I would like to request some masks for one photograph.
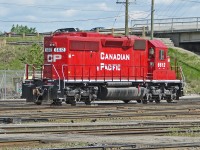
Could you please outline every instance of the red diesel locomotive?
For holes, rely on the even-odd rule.
[[[36,104],[40,104],[44,101],[51,101],[56,104],[60,104],[64,100],[67,104],[75,105],[77,101],[83,101],[88,104],[95,100],[121,100],[127,103],[132,100],[144,103],[155,101],[157,103],[164,99],[170,102],[175,99],[179,99],[183,94],[183,88],[184,82],[182,78],[182,70],[178,67],[170,67],[170,57],[167,55],[168,49],[160,40],[148,40],[133,36],[123,37],[119,36],[105,35],[93,32],[76,32],[66,33],[56,32],[51,36],[44,37],[44,62],[43,66],[37,67],[34,65],[26,65],[26,78],[22,86],[22,97],[27,99],[28,102],[35,102]]]

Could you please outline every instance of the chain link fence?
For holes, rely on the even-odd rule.
[[[24,78],[24,70],[0,70],[0,100],[7,99],[16,99],[21,97],[22,89],[22,82]]]

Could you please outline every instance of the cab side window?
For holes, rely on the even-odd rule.
[[[165,51],[164,50],[160,50],[159,53],[159,58],[160,60],[164,60],[165,58]]]
[[[144,40],[138,39],[140,40],[135,40],[134,46],[134,50],[144,50],[145,52],[146,48],[146,40]]]

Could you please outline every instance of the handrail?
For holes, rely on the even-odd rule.
[[[122,69],[118,70],[118,73],[113,73],[116,71],[114,70],[105,70],[106,66],[111,68],[115,68],[116,67],[115,64],[109,65],[103,65],[105,69],[101,70],[101,75],[97,73],[98,69],[97,69],[99,66],[99,70],[102,66],[90,65],[71,65],[63,64],[62,67],[62,75],[64,80],[70,80],[70,78],[73,80],[79,80],[83,81],[87,79],[90,81],[93,80],[97,80],[101,78],[104,81],[108,80],[107,79],[112,81],[119,80],[119,81],[128,80],[128,81],[132,79],[139,80],[143,80],[143,81],[148,78],[145,76],[145,72],[147,75],[148,70],[145,71],[145,67],[147,69],[147,67],[133,66],[127,66],[121,67],[126,69]],[[72,70],[69,71],[73,71],[69,73],[73,75],[69,75],[68,72],[70,66]],[[133,75],[131,72],[131,68],[134,73]],[[85,71],[84,67],[87,67],[86,72]],[[137,72],[138,70],[139,72],[139,74],[137,74]],[[67,68],[67,71],[64,69]],[[84,74],[87,73],[87,76]],[[93,75],[90,73],[94,73]],[[81,67],[78,69],[76,68]],[[79,70],[79,72],[76,71]],[[65,89],[65,84],[64,87]],[[138,69],[139,67],[139,70]],[[127,72],[124,72],[125,71]],[[122,75],[123,74],[125,75]],[[131,75],[133,76],[130,76]]]
[[[46,65],[47,66],[52,66],[52,67],[56,74],[58,78],[58,86],[59,86],[58,90],[61,90],[61,78],[68,81],[80,81],[84,82],[85,81],[89,81],[100,80],[104,82],[107,81],[136,81],[143,82],[147,80],[152,80],[149,77],[148,67],[146,66],[143,67],[139,66],[121,66],[121,69],[116,72],[110,68],[115,68],[114,64],[107,66],[111,70],[106,70],[105,64],[103,68],[103,70],[100,70],[102,74],[100,74],[96,71],[98,71],[97,67],[101,68],[100,66],[92,65],[70,65],[64,64],[63,63],[61,72],[58,72],[57,68],[52,64],[44,64],[42,69],[41,71],[41,75]],[[185,81],[185,77],[183,73],[183,71],[181,67],[171,67],[175,72],[177,77],[176,79],[181,81],[183,84]],[[36,68],[35,65],[32,65],[33,71],[34,74]],[[26,77],[27,77],[29,72],[28,71],[28,67],[26,70]],[[66,88],[66,84],[63,84],[63,87]],[[74,71],[70,74],[69,71]],[[31,76],[34,78],[35,76],[36,75]],[[27,65],[27,67],[30,66],[31,65]],[[70,66],[72,70],[69,69]],[[41,76],[41,80],[42,78],[44,76]],[[76,68],[79,67],[81,68]],[[83,68],[85,67],[86,69]]]
[[[35,64],[26,64],[25,66],[25,70],[24,79],[27,80],[29,79],[29,67],[32,66],[32,72],[31,76],[33,80],[35,77],[36,71],[34,71],[38,68],[35,67]],[[41,72],[41,71],[40,70],[40,72]]]
[[[59,81],[59,89],[57,90],[61,90],[61,79],[59,74],[57,70],[53,64],[44,64],[44,66],[53,66],[54,70],[56,73],[59,79],[58,83]]]
[[[170,30],[168,31],[179,30],[187,30],[196,29],[194,30],[199,31],[200,19],[200,17],[188,17],[184,18],[171,18],[159,19],[155,19],[154,22],[154,26],[159,27],[154,30],[156,31],[160,31],[165,30],[163,31]],[[150,19],[145,19],[141,20],[131,20],[131,26],[134,27],[141,27],[145,26],[149,27],[151,26],[151,22]],[[190,26],[187,25],[190,24]],[[158,28],[161,27],[163,28]]]
[[[179,67],[181,74],[183,86],[184,87],[186,82],[185,81],[185,77],[183,72],[182,67]]]
[[[67,64],[63,64],[62,67],[62,74],[65,81],[66,77],[65,79],[64,69],[64,66],[69,66]],[[64,85],[64,90],[65,88],[65,83]],[[68,69],[67,72],[68,74]]]
[[[53,64],[46,64],[42,65],[38,65],[41,66],[41,72],[40,70],[41,75],[41,79],[43,77],[42,73],[42,69],[44,69],[43,66],[53,66],[54,72],[55,70],[57,77],[58,75],[59,81],[58,80],[59,84],[59,89],[57,90],[61,90],[61,78],[57,70]],[[25,72],[26,70],[25,74],[25,76],[26,74],[25,79],[28,80],[29,74],[29,66],[32,66],[32,77],[34,80],[35,76],[35,70],[37,69],[34,64],[27,64],[26,67]]]
[[[25,72],[24,76],[27,81],[28,77],[28,64],[26,64],[25,67]]]

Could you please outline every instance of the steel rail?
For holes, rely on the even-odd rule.
[[[169,130],[167,129],[176,128],[180,129],[176,131],[177,133],[187,133],[188,131],[188,129],[194,128],[196,127],[198,129],[193,129],[192,132],[200,132],[199,125],[185,125],[159,126],[149,126],[141,127],[135,126],[137,127],[131,127],[124,125],[123,127],[113,128],[114,127],[105,128],[105,126],[104,125],[102,129],[100,125],[99,128],[91,128],[91,126],[85,126],[84,129],[79,129],[80,127],[77,129],[73,128],[74,129],[67,129],[64,127],[55,127],[54,125],[54,128],[50,126],[46,127],[40,127],[36,128],[36,126],[33,131],[33,128],[26,127],[24,128],[21,127],[9,128],[4,127],[0,134],[26,134],[45,133],[64,134],[68,133],[73,134],[85,134],[104,135],[142,135],[161,135],[165,134],[174,133],[175,131],[173,130]]]
[[[13,140],[0,141],[0,147],[2,147],[14,145],[16,146],[17,145],[27,145],[34,144],[38,144],[42,141],[40,140],[15,140],[17,139]]]

